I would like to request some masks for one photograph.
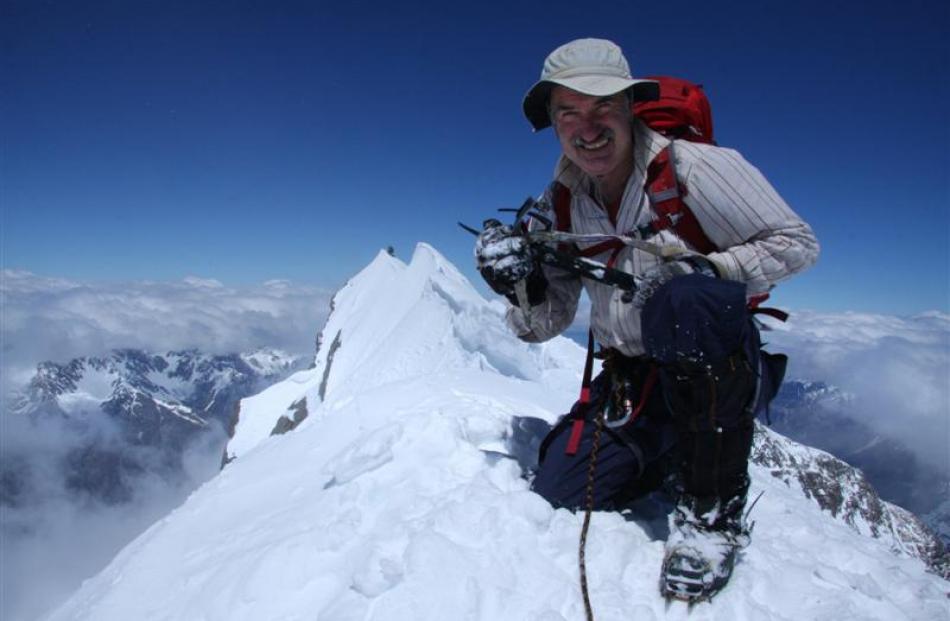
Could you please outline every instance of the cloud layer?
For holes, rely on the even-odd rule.
[[[109,434],[110,421],[105,417],[95,417],[81,433],[64,421],[48,418],[36,423],[19,416],[7,416],[3,426],[6,445],[2,461],[4,472],[13,471],[21,478],[13,505],[3,505],[0,530],[3,552],[0,556],[0,617],[14,621],[31,621],[66,598],[82,581],[100,571],[120,549],[158,519],[183,502],[193,489],[217,473],[225,432],[217,426],[196,437],[183,454],[181,472],[169,473],[156,452],[146,447],[138,448],[106,440],[92,445],[92,440]],[[66,464],[72,450],[81,450],[85,445],[121,450],[125,464],[132,461],[142,466],[139,474],[121,471],[115,474],[129,485],[132,494],[126,503],[110,504],[82,491],[69,488],[65,477],[69,471]]]
[[[903,442],[922,458],[946,472],[950,467],[950,453],[947,448],[950,437],[950,314],[931,312],[909,317],[855,313],[827,314],[801,311],[793,313],[789,322],[763,334],[764,340],[772,342],[774,350],[787,352],[790,356],[789,377],[828,382],[856,396],[854,415],[883,435]]]
[[[28,378],[39,361],[66,361],[75,357],[101,354],[113,348],[133,347],[156,351],[193,348],[209,353],[224,353],[248,351],[264,346],[280,348],[296,354],[313,353],[315,339],[329,312],[330,291],[276,280],[246,287],[230,287],[213,280],[190,277],[178,282],[83,283],[39,276],[25,271],[3,270],[0,285],[2,300],[2,358],[0,364],[4,370],[4,393],[10,386],[6,382],[19,383]]]

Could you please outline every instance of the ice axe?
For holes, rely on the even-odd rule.
[[[529,196],[519,209],[503,208],[498,211],[517,213],[511,230],[524,238],[528,244],[533,257],[541,263],[570,272],[584,278],[619,288],[627,292],[626,298],[631,298],[637,287],[637,279],[631,274],[561,249],[557,245],[563,243],[574,243],[579,241],[598,242],[618,239],[627,245],[634,245],[650,252],[655,252],[659,247],[649,243],[621,236],[591,235],[579,235],[553,231],[553,222],[538,211],[539,202]],[[538,220],[546,227],[536,231],[528,231],[526,222],[529,217]],[[477,237],[483,232],[458,221],[458,226]],[[483,230],[502,224],[496,218],[484,221]]]

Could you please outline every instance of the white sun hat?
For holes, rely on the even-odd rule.
[[[536,132],[551,125],[547,105],[550,90],[556,85],[561,85],[584,94],[600,97],[613,95],[632,87],[634,100],[639,101],[658,99],[659,87],[655,80],[637,79],[632,78],[629,67],[620,47],[608,40],[591,38],[573,40],[557,48],[545,60],[540,79],[526,94],[523,101],[523,111]]]

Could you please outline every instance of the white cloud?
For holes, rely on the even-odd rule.
[[[884,436],[902,441],[917,454],[934,465],[944,469],[950,468],[948,445],[950,438],[950,314],[931,312],[911,317],[855,313],[830,314],[795,311],[787,325],[777,325],[775,330],[763,334],[763,339],[774,344],[770,349],[790,354],[789,377],[828,382],[856,396],[852,414]]]
[[[194,287],[215,288],[222,288],[225,286],[221,282],[215,279],[205,279],[193,276],[188,276],[183,279],[183,283]]]
[[[85,446],[92,437],[101,437],[117,431],[105,416],[89,420],[90,426],[81,431],[65,421],[47,417],[38,423],[22,417],[5,416],[2,422],[5,466],[23,477],[15,503],[3,506],[0,527],[3,551],[0,557],[0,618],[24,620],[42,618],[44,612],[59,603],[80,585],[81,581],[97,573],[126,544],[158,519],[183,502],[190,492],[217,472],[225,434],[219,427],[195,438],[183,454],[183,472],[175,476],[166,475],[157,454],[146,447],[121,446],[126,460],[139,460],[143,468],[139,474],[116,472],[132,491],[132,498],[126,503],[110,504],[67,488],[63,468],[70,451]],[[96,443],[100,448],[115,447],[118,437]]]
[[[155,282],[147,281],[88,283],[45,277],[22,271],[4,270],[0,276],[0,294],[2,298],[2,361],[5,389],[12,383],[27,378],[37,362],[46,360],[65,361],[75,357],[101,354],[113,348],[130,347],[161,351],[193,347],[210,353],[246,351],[265,346],[276,347],[298,354],[313,353],[316,335],[328,315],[331,292],[324,289],[277,280],[251,286],[231,287],[214,280],[191,276],[179,282]]]

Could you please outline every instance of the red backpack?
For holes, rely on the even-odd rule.
[[[659,96],[657,100],[633,103],[633,113],[650,128],[670,138],[710,144],[714,144],[711,108],[701,86],[678,78],[658,76],[648,78],[659,82]],[[671,155],[672,144],[660,152],[649,165],[645,189],[657,217],[639,231],[644,238],[670,227],[699,252],[706,254],[716,251],[717,247],[711,242],[682,198],[688,190],[678,183]],[[570,203],[571,199],[570,190],[562,184],[556,182],[553,189],[553,202],[559,231],[569,231],[571,227]],[[581,252],[582,256],[593,256],[610,249],[617,249],[623,245],[618,241],[598,244]]]
[[[711,109],[709,102],[701,86],[678,78],[658,76],[648,78],[659,82],[659,99],[652,101],[636,102],[633,106],[634,114],[651,128],[667,137],[715,145]]]

